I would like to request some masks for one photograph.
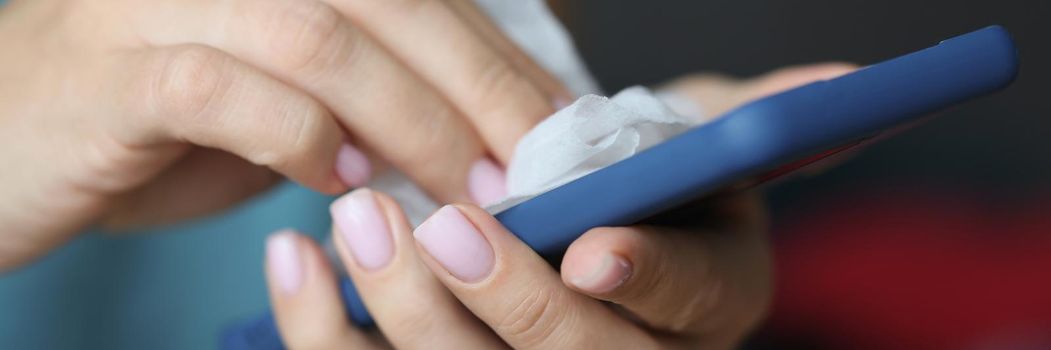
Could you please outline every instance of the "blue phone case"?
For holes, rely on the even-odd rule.
[[[1000,26],[992,26],[944,41],[936,46],[874,65],[835,79],[813,83],[752,102],[730,112],[713,122],[700,126],[634,156],[564,185],[497,214],[496,218],[541,255],[557,257],[581,234],[594,227],[629,225],[746,180],[760,181],[789,171],[800,165],[855,144],[880,132],[908,124],[927,114],[1003,88],[1012,82],[1018,71],[1017,51],[1008,32]],[[221,344],[224,349],[283,349],[272,315],[229,328],[222,335]],[[371,325],[372,321],[349,280],[343,279],[342,287],[349,317],[358,325]]]

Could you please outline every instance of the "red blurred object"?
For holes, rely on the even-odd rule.
[[[1008,206],[959,192],[924,189],[880,190],[843,196],[803,210],[794,210],[775,235],[780,239],[776,246],[777,289],[770,329],[773,336],[809,337],[819,344],[837,348],[868,349],[1051,349],[1051,193]]]

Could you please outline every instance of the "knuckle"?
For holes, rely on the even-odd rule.
[[[486,65],[479,75],[475,85],[474,102],[479,108],[481,113],[486,114],[497,110],[506,104],[506,99],[510,96],[515,96],[514,92],[524,80],[517,71],[506,62],[499,60],[496,60]]]
[[[135,164],[136,150],[109,136],[99,135],[81,149],[80,157],[74,161],[78,166],[78,171],[70,175],[70,184],[77,189],[85,192],[108,195],[117,195],[135,186],[148,180],[149,175],[138,172],[120,171],[127,168],[128,164]]]
[[[168,57],[153,79],[151,96],[152,104],[160,115],[195,122],[207,122],[206,118],[210,115],[207,111],[224,94],[231,84],[228,80],[228,68],[231,59],[216,50],[201,46],[191,46],[175,52]]]
[[[535,288],[524,296],[497,324],[498,333],[516,340],[516,343],[530,347],[547,342],[552,336],[566,321],[568,317],[568,311],[563,300],[565,296],[559,290],[546,290],[542,288]]]
[[[721,303],[724,288],[722,283],[712,279],[712,282],[704,284],[704,286],[686,298],[684,304],[671,313],[667,321],[666,329],[678,333],[684,333],[699,327],[704,328],[703,324],[722,325],[724,320],[713,320],[709,316],[718,314],[712,311]]]
[[[266,166],[274,168],[286,168],[297,162],[304,162],[313,159],[309,155],[316,155],[321,152],[327,139],[323,137],[327,127],[333,127],[326,123],[328,112],[325,107],[307,99],[300,101],[285,102],[281,107],[275,108],[274,120],[267,122],[273,129],[266,133],[271,138],[260,143],[259,148],[249,159],[253,164]]]
[[[340,28],[344,18],[337,10],[322,2],[313,1],[298,2],[290,9],[279,13],[276,28],[280,28],[273,39],[273,57],[277,58],[282,66],[293,71],[306,71],[310,73],[317,72],[331,66],[335,66],[339,59],[346,58],[345,54],[353,52],[355,47],[349,40],[342,40]]]
[[[451,175],[448,169],[449,161],[435,162],[435,150],[443,150],[442,154],[448,157],[468,156],[474,136],[470,134],[465,137],[459,137],[462,131],[454,129],[460,127],[459,123],[452,122],[455,118],[459,118],[454,110],[447,106],[440,106],[434,108],[422,117],[416,118],[407,117],[402,119],[407,125],[391,130],[413,130],[411,140],[402,157],[403,164],[411,167],[422,176],[431,177],[439,177],[445,174]],[[463,159],[455,159],[455,161],[467,161]]]
[[[317,104],[308,102],[289,102],[277,109],[276,118],[271,124],[274,129],[270,134],[273,138],[265,141],[266,146],[252,156],[251,160],[254,164],[277,168],[287,167],[295,161],[310,159],[309,155],[319,151],[321,137],[317,137],[324,132],[325,127],[322,117],[325,113],[324,108]]]
[[[397,326],[401,331],[398,332],[399,336],[395,341],[399,348],[426,348],[426,345],[432,342],[434,334],[442,334],[445,324],[436,318],[434,313],[405,312],[407,317],[402,317],[398,319]],[[421,304],[417,310],[422,310],[428,307]]]

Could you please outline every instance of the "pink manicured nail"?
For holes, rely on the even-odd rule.
[[[452,206],[445,206],[439,210],[416,229],[413,235],[422,247],[451,274],[461,281],[469,283],[480,281],[488,275],[494,263],[494,253],[486,238],[475,227],[459,210]]]
[[[474,201],[478,204],[483,206],[493,204],[505,198],[507,194],[506,181],[506,174],[502,168],[489,158],[484,158],[475,162],[470,169],[468,176],[468,187],[469,193]]]
[[[372,191],[366,188],[362,188],[345,195],[333,203],[330,208],[331,214],[347,248],[359,266],[366,270],[376,270],[386,266],[391,261],[393,254],[393,245],[391,232],[385,216],[377,203]]]
[[[336,168],[336,172],[344,184],[353,187],[357,187],[365,185],[370,178],[371,170],[371,166],[367,157],[358,149],[348,143],[344,143],[340,148],[337,155]]]
[[[570,278],[570,283],[584,291],[597,294],[610,292],[620,286],[631,276],[632,266],[627,260],[609,253],[605,253],[600,259],[592,259],[589,266],[582,266],[579,274],[573,274]]]
[[[291,231],[281,231],[270,236],[267,240],[266,248],[267,254],[267,261],[270,272],[275,279],[282,292],[289,294],[295,294],[301,286],[303,273],[302,264],[299,254],[295,234]]]

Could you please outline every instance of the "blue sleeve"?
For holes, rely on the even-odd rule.
[[[0,275],[0,349],[205,349],[214,347],[220,328],[238,319],[255,315],[268,306],[262,263],[264,239],[272,231],[285,227],[293,227],[318,237],[329,233],[327,206],[331,199],[296,186],[286,185],[243,206],[219,216],[163,229],[117,235],[98,232],[86,233],[40,260],[11,273]]]

